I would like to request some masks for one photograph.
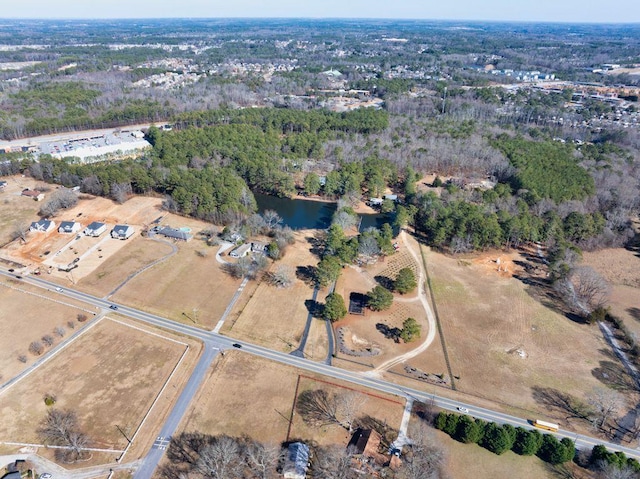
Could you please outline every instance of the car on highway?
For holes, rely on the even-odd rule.
[[[108,307],[113,310],[117,310],[118,308],[119,307],[113,304],[112,304]]]
[[[60,292],[64,291],[61,289],[63,288],[58,287],[55,287],[55,291]]]
[[[52,478],[52,474],[48,473],[43,473],[39,476],[40,478],[41,479],[50,479]]]
[[[241,344],[237,343],[233,343],[232,346],[236,348],[241,348],[242,346]]]
[[[469,413],[469,411],[466,407],[458,406],[457,409],[460,412],[467,414]]]

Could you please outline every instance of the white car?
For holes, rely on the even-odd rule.
[[[58,292],[62,292],[62,288],[58,287],[55,287],[55,290]],[[46,479],[48,478],[43,478]]]
[[[53,474],[48,473],[44,473],[40,475],[40,479],[51,479],[52,475]]]
[[[458,406],[457,409],[460,412],[467,414],[469,413],[469,411],[466,407]]]

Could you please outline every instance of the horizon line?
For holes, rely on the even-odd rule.
[[[640,21],[592,21],[582,20],[578,21],[560,20],[484,19],[427,18],[405,18],[383,17],[310,17],[299,16],[293,17],[245,17],[241,16],[211,17],[204,16],[170,17],[164,17],[0,17],[0,21],[119,21],[162,20],[256,20],[260,21],[269,20],[303,20],[326,21],[361,21],[436,22],[485,23],[522,24],[552,24],[575,25],[640,25]]]

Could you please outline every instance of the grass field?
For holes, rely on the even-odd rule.
[[[73,409],[77,414],[81,425],[90,438],[93,447],[123,449],[127,442],[116,426],[129,435],[133,434],[185,350],[186,346],[109,319],[104,319],[88,330],[69,347],[21,381],[2,393],[0,414],[3,418],[0,428],[0,441],[40,443],[36,430],[47,409],[43,399],[46,393],[55,396],[57,400],[55,407]],[[146,423],[155,432],[162,414],[154,415],[153,420]]]
[[[37,202],[30,198],[21,196],[22,190],[26,188],[32,189],[36,187],[39,183],[31,178],[24,178],[18,175],[4,178],[2,179],[7,182],[7,186],[0,190],[0,246],[4,245],[12,240],[12,234],[16,225],[27,225],[34,221],[39,219],[37,213],[43,203]]]

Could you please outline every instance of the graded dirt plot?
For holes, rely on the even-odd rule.
[[[118,204],[108,199],[84,194],[80,194],[78,204],[72,208],[61,210],[52,219],[56,224],[56,228],[48,233],[28,233],[26,245],[15,241],[2,250],[3,256],[20,263],[36,266],[48,259],[50,264],[63,264],[57,262],[56,253],[70,243],[73,245],[74,235],[58,233],[57,227],[61,221],[76,221],[80,223],[83,229],[92,222],[97,221],[107,223],[107,230],[99,239],[109,236],[109,232],[115,224],[126,224],[133,225],[137,233],[161,214],[161,200],[156,198],[136,196],[131,198],[123,204]],[[94,256],[102,256],[106,261],[106,249],[103,254]],[[81,272],[78,276],[83,276],[89,272]],[[31,221],[38,220],[35,216]]]
[[[86,311],[77,304],[58,294],[30,286],[21,281],[13,279],[7,279],[3,277],[0,282],[0,385],[10,379],[30,365],[36,360],[36,356],[29,352],[29,345],[35,341],[41,342],[42,335],[50,335],[55,341],[54,345],[78,330],[85,324],[77,321],[78,314],[86,314],[91,320],[92,314]],[[64,334],[63,339],[53,331],[58,327],[63,329],[59,331]],[[74,330],[67,325],[69,321],[73,322]],[[18,359],[22,355],[26,358],[24,363]]]
[[[102,252],[94,251],[93,256],[105,254],[106,259],[97,259],[101,264],[95,264],[95,258],[86,262],[91,263],[97,267],[76,284],[79,289],[98,296],[105,296],[115,289],[131,275],[148,265],[172,253],[172,245],[162,242],[136,236],[125,241],[121,241],[106,237],[102,247]],[[69,273],[63,273],[68,276],[77,277],[76,269]],[[108,253],[104,250],[109,247]]]
[[[162,243],[146,240],[144,247],[151,246],[158,251],[161,246],[165,254],[167,249],[172,246],[177,248],[177,252],[165,260],[143,272],[131,280],[114,295],[112,299],[171,319],[212,329],[224,312],[241,282],[224,272],[221,264],[216,261],[217,247],[206,246],[201,240],[195,238],[189,242]]]
[[[7,181],[7,185],[0,190],[0,246],[4,245],[12,240],[12,234],[16,225],[27,226],[33,221],[38,219],[37,214],[43,203],[21,195],[22,190],[27,188],[34,189],[39,183],[31,178],[15,176],[1,178],[3,181]]]
[[[296,412],[293,416],[293,422],[289,432],[289,425],[298,385],[298,394],[306,389],[325,389],[329,392],[343,393],[352,391],[347,384],[342,384],[329,378],[313,377],[291,367],[235,351],[230,351],[218,358],[205,382],[194,399],[177,432],[191,432],[196,431],[207,434],[227,434],[233,436],[247,435],[257,440],[272,443],[279,443],[292,438],[324,444],[341,444],[346,437],[346,430],[340,426],[312,427],[305,424]],[[360,415],[373,417],[396,429],[400,426],[404,405],[401,400],[393,396],[382,395],[362,389],[357,389]]]
[[[598,328],[576,323],[542,305],[530,297],[522,283],[514,278],[504,277],[494,269],[468,261],[461,261],[430,251],[426,256],[437,307],[454,375],[461,378],[455,382],[460,391],[543,414],[566,427],[565,413],[549,409],[540,399],[540,388],[549,388],[582,398],[596,386],[603,386],[593,374],[612,361],[610,351]]]
[[[231,336],[247,340],[286,352],[292,351],[298,347],[305,326],[308,313],[308,307],[313,295],[313,288],[306,283],[296,278],[290,288],[279,288],[271,285],[265,281],[261,282],[249,297],[248,302],[239,302],[237,306],[225,324],[223,331]],[[307,241],[303,233],[296,233],[296,240],[295,244],[288,246],[284,257],[271,266],[272,271],[281,266],[288,266],[294,275],[297,266],[315,265],[319,260],[309,252],[311,246]]]
[[[185,350],[186,346],[109,319],[103,319],[88,330],[71,345],[21,381],[2,393],[0,435],[0,441],[40,443],[36,430],[47,410],[43,398],[45,394],[52,394],[57,400],[55,407],[72,409],[77,413],[80,424],[91,439],[92,447],[122,449],[128,444],[116,426],[131,435],[135,432],[152,403],[169,377]],[[161,415],[152,415],[154,419],[146,423],[147,427],[156,427]]]

